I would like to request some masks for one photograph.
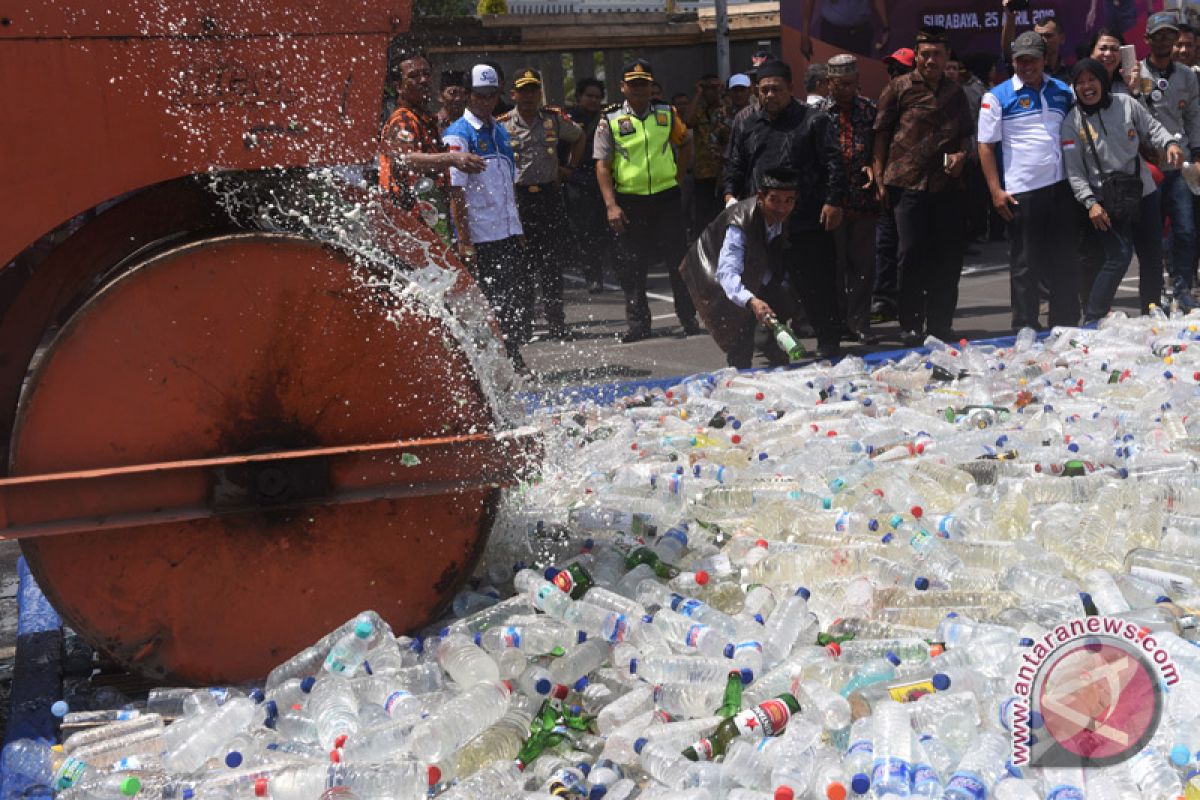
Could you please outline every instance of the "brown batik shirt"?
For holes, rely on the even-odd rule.
[[[918,71],[892,79],[880,97],[874,128],[877,134],[891,134],[891,142],[883,176],[884,185],[922,191],[945,191],[960,188],[962,178],[953,178],[944,171],[944,155],[968,151],[974,130],[974,124],[967,97],[958,83],[943,77],[935,92]]]

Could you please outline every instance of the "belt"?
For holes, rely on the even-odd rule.
[[[557,185],[554,181],[546,183],[533,185],[517,185],[517,189],[532,194],[536,194],[544,191],[548,191]]]

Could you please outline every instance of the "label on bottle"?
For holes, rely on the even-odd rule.
[[[224,687],[210,687],[206,690],[214,699],[218,705],[222,705],[230,698],[230,690]]]
[[[115,718],[116,721],[128,721],[139,717],[140,712],[135,710],[121,710],[116,713]]]
[[[514,626],[506,626],[501,629],[501,640],[506,648],[521,648],[521,628]]]
[[[403,690],[398,690],[391,693],[384,702],[384,707],[387,712],[391,714],[394,706],[405,698],[413,696],[411,693]]]
[[[604,624],[605,638],[612,643],[619,643],[625,641],[629,634],[629,623],[627,618],[623,615],[614,613],[609,615],[606,619]]]
[[[910,545],[918,555],[926,555],[932,546],[933,538],[930,533],[922,528],[918,528],[914,534],[910,539]]]
[[[691,745],[692,750],[696,753],[699,761],[711,761],[714,757],[714,748],[712,742],[707,738],[703,738]]]
[[[945,790],[946,794],[956,793],[959,797],[965,795],[980,800],[986,800],[988,793],[986,782],[979,775],[969,772],[955,772],[946,785]]]
[[[80,759],[68,756],[56,773],[55,785],[58,790],[70,789],[80,781],[88,767],[87,763]]]
[[[1083,792],[1079,787],[1064,784],[1053,787],[1045,796],[1045,800],[1085,800],[1085,796]]]
[[[842,511],[844,512],[839,512],[835,520],[834,527],[835,531],[840,532],[846,532],[849,527],[849,521],[850,517],[849,512]]]
[[[700,624],[692,624],[684,635],[684,641],[687,646],[693,648],[698,647],[698,640],[703,631],[707,629],[707,626]]]
[[[944,538],[949,538],[951,534],[949,528],[956,518],[951,514],[947,514],[940,518],[937,525],[938,534],[944,534]]]
[[[750,653],[757,653],[761,656],[763,651],[763,647],[761,643],[757,641],[750,640],[736,643],[734,647],[734,652],[732,659],[736,661],[740,656],[744,656]]]
[[[897,702],[913,702],[926,695],[936,693],[936,689],[930,680],[923,680],[889,686],[887,690],[889,696]]]
[[[903,787],[907,789],[911,784],[912,778],[912,766],[901,758],[878,758],[873,765],[871,783],[872,787],[879,787],[881,791],[886,787]]]
[[[1170,591],[1177,591],[1193,588],[1193,580],[1186,576],[1145,566],[1130,565],[1130,575],[1147,580]]]
[[[130,756],[121,759],[114,763],[109,769],[110,772],[120,772],[141,770],[147,768],[147,764],[139,756]]]
[[[936,772],[931,765],[922,763],[916,765],[913,771],[912,784],[915,791],[919,787],[941,787],[941,781]]]
[[[681,615],[691,617],[704,605],[701,601],[693,599],[686,599],[677,606],[674,610]]]
[[[737,729],[741,735],[750,735],[773,736],[781,732],[786,726],[790,718],[790,709],[784,701],[776,698],[765,701],[754,707],[738,714],[732,718]]]
[[[873,740],[869,739],[859,739],[850,744],[847,750],[846,759],[851,761],[856,756],[865,756],[868,758],[873,758]]]

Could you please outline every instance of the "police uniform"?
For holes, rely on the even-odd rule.
[[[680,193],[676,178],[677,168],[675,148],[686,143],[687,130],[671,105],[651,100],[642,116],[637,114],[628,102],[605,107],[595,135],[594,159],[609,164],[616,199],[627,220],[624,231],[616,236],[617,266],[625,298],[628,329],[624,341],[637,341],[650,335],[651,320],[646,294],[647,272],[652,264],[661,262],[666,268],[671,282],[675,311],[686,335],[700,332],[694,305],[678,270],[686,250],[686,245]],[[653,80],[649,64],[642,59],[626,67],[623,76],[625,82]]]
[[[558,143],[577,143],[583,136],[583,130],[556,108],[548,106],[540,109],[532,120],[526,121],[515,108],[497,119],[508,131],[516,166],[516,192],[518,208],[535,276],[540,289],[551,338],[560,339],[568,337],[562,300],[563,266],[570,258],[573,250],[559,178]],[[518,89],[529,86],[542,87],[540,76],[534,69],[525,69],[517,74],[513,85]]]

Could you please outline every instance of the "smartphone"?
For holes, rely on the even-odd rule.
[[[1124,73],[1128,74],[1133,68],[1137,61],[1136,53],[1134,45],[1122,45],[1120,49],[1121,68]]]

